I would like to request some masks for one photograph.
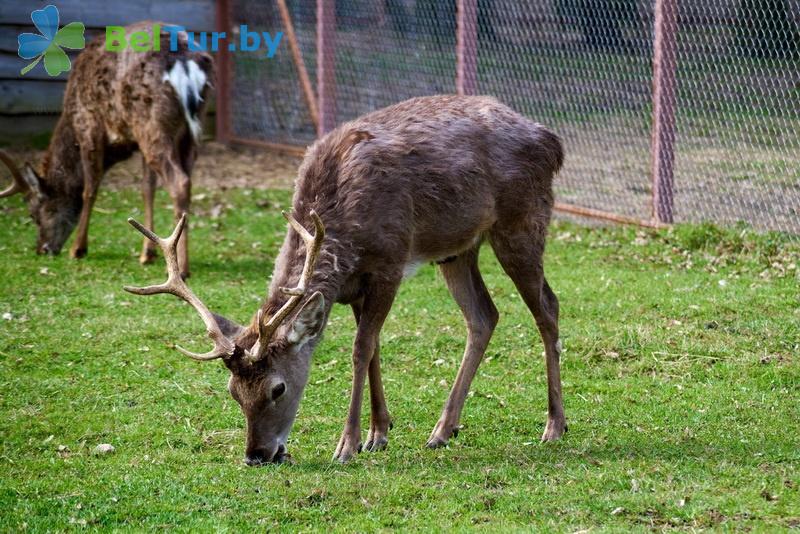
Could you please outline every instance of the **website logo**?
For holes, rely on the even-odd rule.
[[[31,18],[35,26],[42,34],[28,33],[23,33],[18,36],[18,55],[24,59],[33,61],[21,70],[21,75],[25,75],[44,58],[44,67],[48,75],[55,77],[71,69],[71,61],[63,49],[81,50],[85,47],[84,24],[80,22],[72,22],[59,29],[59,11],[54,5],[49,5],[40,10],[36,10],[31,13]]]
[[[169,34],[169,51],[177,53],[180,49],[179,35],[185,31],[188,38],[187,44],[189,51],[200,52],[217,52],[223,47],[232,52],[258,52],[262,50],[265,58],[274,58],[283,36],[283,31],[273,34],[266,32],[250,31],[247,25],[243,24],[237,28],[238,39],[228,37],[226,32],[187,31],[183,26],[162,26],[158,24],[153,24],[151,32],[143,31],[137,31],[126,35],[126,28],[121,26],[106,26],[106,34],[105,51],[120,52],[127,49],[138,52],[161,51],[161,45],[160,33],[162,29]]]

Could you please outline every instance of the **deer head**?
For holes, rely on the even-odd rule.
[[[178,241],[186,223],[186,215],[182,217],[171,235],[164,240],[131,218],[128,222],[162,249],[168,267],[168,279],[163,284],[141,288],[125,286],[126,291],[140,295],[170,293],[189,303],[200,315],[214,346],[208,353],[200,354],[176,347],[184,355],[199,361],[222,360],[231,373],[228,385],[229,392],[239,404],[246,419],[247,431],[245,462],[249,465],[282,462],[287,456],[286,441],[295,418],[308,376],[311,354],[325,322],[326,308],[322,294],[317,292],[307,297],[307,287],[320,251],[325,232],[319,216],[312,210],[310,215],[315,227],[315,235],[311,234],[289,214],[283,214],[305,243],[307,251],[301,278],[295,288],[280,288],[287,298],[284,305],[269,317],[260,308],[251,327],[246,328],[210,311],[181,278],[176,249]]]
[[[13,181],[11,185],[0,193],[0,198],[9,197],[17,193],[22,193],[28,203],[30,215],[38,227],[37,254],[58,254],[78,221],[81,207],[80,196],[70,197],[53,194],[41,178],[30,165],[26,163],[21,172],[9,156],[4,151],[0,151],[0,158],[10,171]]]

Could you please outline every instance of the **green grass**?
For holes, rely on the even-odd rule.
[[[349,309],[337,305],[314,360],[309,384],[289,445],[295,464],[254,469],[243,466],[243,417],[225,389],[227,372],[221,363],[194,363],[171,348],[175,342],[196,349],[207,347],[199,317],[174,297],[135,297],[120,290],[123,284],[161,281],[163,265],[141,267],[136,260],[141,240],[124,218],[141,215],[138,193],[102,191],[92,223],[90,254],[84,261],[34,256],[35,231],[20,200],[6,201],[0,231],[0,388],[0,531],[77,529],[282,530],[370,531],[374,529],[592,531],[711,528],[771,531],[800,525],[800,303],[798,299],[798,243],[776,235],[756,236],[742,228],[686,227],[655,233],[626,228],[588,229],[564,223],[553,225],[546,260],[548,278],[561,300],[564,395],[570,431],[558,443],[540,444],[547,402],[542,347],[528,311],[486,247],[480,262],[502,318],[466,404],[461,435],[446,450],[423,449],[456,372],[465,339],[461,316],[435,269],[428,265],[404,285],[381,337],[386,392],[394,423],[387,451],[360,455],[346,467],[330,462],[344,419],[349,391],[353,323]],[[201,215],[220,202],[225,208],[218,219],[200,215],[193,219],[191,285],[215,310],[244,322],[257,310],[284,228],[278,209],[289,204],[288,192],[205,191],[194,207]],[[166,195],[158,197],[158,229],[165,234],[170,224]],[[97,457],[90,451],[99,443],[113,443],[115,453]]]

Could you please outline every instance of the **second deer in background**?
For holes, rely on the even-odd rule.
[[[80,258],[88,252],[88,232],[91,213],[103,175],[112,165],[129,157],[138,149],[142,153],[143,165],[142,191],[145,205],[145,225],[152,230],[155,187],[159,177],[173,199],[175,220],[189,211],[191,198],[191,175],[202,130],[202,121],[214,78],[214,65],[210,54],[188,51],[186,33],[179,34],[179,46],[176,52],[169,52],[169,34],[162,31],[160,37],[162,42],[161,51],[135,52],[130,49],[114,52],[105,50],[105,37],[98,37],[79,55],[68,80],[62,112],[43,160],[41,176],[27,163],[20,171],[5,152],[0,157],[11,171],[14,181],[0,196],[5,197],[19,192],[25,195],[32,216],[38,227],[37,253],[58,254],[77,224],[77,234],[70,251],[71,257]],[[189,276],[188,239],[185,233],[179,246],[181,276]],[[151,262],[156,254],[153,244],[145,239],[140,259],[142,263]],[[151,32],[156,22],[143,22],[125,28],[128,33],[139,31]]]

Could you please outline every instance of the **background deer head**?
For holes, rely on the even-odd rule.
[[[82,205],[80,196],[70,196],[56,195],[29,164],[25,164],[21,171],[4,151],[0,151],[0,158],[10,171],[13,181],[11,185],[0,193],[0,198],[7,197],[20,193],[24,196],[28,204],[30,215],[38,227],[37,249],[38,254],[58,254],[77,223]]]

